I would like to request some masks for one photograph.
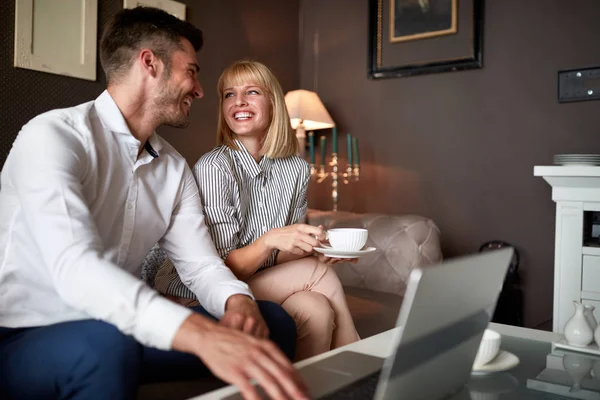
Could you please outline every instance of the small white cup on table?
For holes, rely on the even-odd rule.
[[[500,350],[501,336],[498,332],[490,329],[486,329],[484,333],[476,356],[473,364],[473,368],[476,369],[491,362],[498,354]]]

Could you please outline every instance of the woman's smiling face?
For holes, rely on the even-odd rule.
[[[251,136],[261,138],[265,135],[270,123],[271,117],[271,106],[268,94],[262,87],[253,82],[244,81],[238,85],[231,85],[226,83],[222,95],[222,110],[226,123],[235,135],[246,136]]]

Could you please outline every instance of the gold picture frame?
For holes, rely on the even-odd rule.
[[[438,36],[457,34],[457,6],[458,0],[390,0],[390,19],[389,30],[390,42],[395,43],[430,38]]]

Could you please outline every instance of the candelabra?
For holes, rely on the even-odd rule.
[[[358,181],[360,176],[360,167],[358,163],[353,165],[349,163],[346,168],[345,172],[341,173],[338,170],[338,157],[337,153],[331,153],[331,161],[327,164],[331,167],[331,171],[326,171],[325,164],[320,164],[318,172],[314,163],[310,164],[311,177],[317,180],[317,183],[322,183],[329,177],[331,177],[331,184],[332,190],[331,194],[333,207],[333,211],[337,211],[338,196],[338,184],[341,176],[344,184],[347,184]]]

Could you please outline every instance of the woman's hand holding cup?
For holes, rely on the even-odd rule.
[[[325,231],[321,228],[306,224],[295,224],[280,228],[274,229],[267,232],[264,236],[265,245],[270,249],[283,251],[298,255],[310,254],[314,251],[314,247],[318,247],[321,241],[326,239]]]

